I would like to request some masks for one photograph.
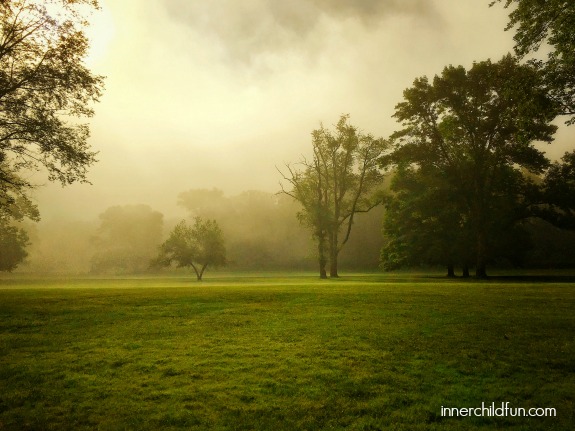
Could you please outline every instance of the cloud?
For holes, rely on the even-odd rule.
[[[249,65],[258,57],[264,55],[280,55],[295,49],[312,53],[322,46],[322,39],[326,39],[326,33],[321,31],[327,22],[357,21],[362,27],[371,28],[379,26],[389,18],[401,15],[432,21],[438,21],[439,17],[434,8],[433,3],[427,0],[292,0],[288,1],[266,0],[213,0],[207,1],[165,0],[164,5],[173,20],[194,30],[203,37],[207,36],[218,41],[223,52],[228,59]]]

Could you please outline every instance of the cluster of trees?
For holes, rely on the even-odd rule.
[[[27,272],[85,274],[131,274],[161,271],[160,265],[150,265],[158,256],[162,244],[178,224],[179,218],[160,212],[148,205],[118,205],[106,209],[95,219],[83,221],[55,220],[38,224],[26,223],[23,227],[30,239],[31,244],[25,249],[30,253],[26,263],[19,266],[19,270]],[[292,199],[284,195],[260,191],[250,191],[227,197],[221,190],[192,189],[179,194],[180,205],[187,210],[192,225],[197,216],[206,221],[215,219],[225,241],[226,259],[231,270],[286,270],[307,271],[313,269],[314,246],[310,236],[294,216],[299,207]],[[382,242],[381,236],[372,234],[380,230],[382,207],[368,213],[357,215],[354,232],[341,256],[341,262],[348,268],[367,270],[377,270],[379,252]]]
[[[20,225],[24,219],[39,221],[39,213],[28,197],[30,190],[37,186],[28,180],[31,171],[46,171],[50,181],[58,181],[64,185],[76,182],[86,182],[86,170],[96,159],[87,142],[90,130],[78,120],[93,115],[92,103],[98,101],[103,88],[103,78],[92,74],[83,63],[89,46],[83,30],[87,22],[81,16],[82,6],[99,8],[96,0],[9,0],[0,2],[0,248],[0,270],[12,271],[27,254],[25,248],[29,242],[28,234]]]
[[[268,270],[269,269],[294,268],[308,269],[308,255],[312,246],[305,230],[300,227],[294,216],[299,207],[291,199],[261,191],[247,191],[228,198],[221,189],[192,189],[178,194],[178,204],[187,211],[190,219],[197,217],[216,220],[225,234],[228,256],[231,266],[235,268]]]
[[[448,67],[430,83],[426,78],[417,79],[412,87],[404,92],[405,101],[397,105],[395,116],[405,127],[390,138],[396,149],[385,159],[397,169],[392,185],[394,195],[390,200],[385,225],[389,240],[382,252],[383,262],[388,268],[403,264],[411,259],[440,261],[448,265],[451,276],[455,264],[462,265],[464,275],[468,275],[470,266],[475,267],[477,276],[484,278],[488,261],[500,255],[513,254],[519,249],[523,232],[519,222],[533,215],[530,209],[538,204],[537,184],[525,172],[540,176],[549,163],[544,154],[533,145],[535,141],[551,142],[556,126],[551,124],[557,111],[547,95],[542,78],[532,66],[519,64],[511,55],[496,63],[488,61],[476,63],[467,71],[462,67]]]
[[[147,270],[152,259],[156,256],[158,247],[163,237],[163,214],[146,205],[127,205],[110,207],[99,216],[100,223],[95,235],[91,239],[92,252],[90,270],[94,273],[132,273],[143,272]]]
[[[557,127],[551,122],[562,115],[568,125],[575,123],[575,3],[563,1],[494,0],[510,10],[508,29],[515,29],[515,55],[507,55],[497,62],[481,61],[469,68],[449,66],[432,79],[417,78],[396,107],[394,116],[402,127],[387,139],[377,138],[352,126],[347,115],[341,116],[333,131],[322,126],[311,133],[312,156],[280,169],[283,180],[281,193],[248,192],[228,199],[220,190],[190,190],[179,195],[179,202],[194,220],[193,226],[180,221],[163,243],[164,216],[146,205],[113,207],[101,214],[99,228],[93,233],[84,225],[82,232],[93,252],[81,254],[93,272],[141,272],[154,265],[192,267],[200,281],[206,268],[230,263],[243,268],[307,268],[309,255],[315,255],[321,278],[338,277],[338,262],[343,256],[351,266],[354,258],[379,245],[373,232],[383,214],[370,211],[384,202],[384,238],[380,261],[385,269],[422,264],[443,264],[453,276],[458,265],[466,277],[474,267],[476,276],[486,277],[488,264],[503,261],[518,264],[529,261],[529,244],[550,244],[542,235],[569,237],[556,229],[575,229],[575,151],[566,153],[560,161],[552,163],[534,143],[552,141]],[[28,180],[30,171],[46,171],[49,180],[67,184],[86,181],[86,171],[97,159],[88,144],[89,128],[80,120],[91,116],[103,89],[103,78],[92,74],[83,63],[88,48],[81,11],[99,6],[97,0],[11,0],[0,3],[0,270],[11,271],[28,255],[26,248],[37,232],[24,223],[39,221],[39,211],[27,195],[36,186]],[[536,51],[544,44],[548,49],[545,58],[537,58]],[[359,242],[351,240],[352,227]]]
[[[371,139],[365,149],[378,142],[377,150],[370,153],[369,176],[375,180],[361,189],[362,167],[368,166],[346,141],[361,142],[344,116],[339,120],[336,138],[322,128],[312,133],[313,161],[302,160],[300,170],[287,166],[288,174],[282,174],[291,187],[282,191],[301,203],[300,221],[311,228],[317,244],[320,276],[325,277],[326,248],[332,266],[337,264],[338,236],[341,225],[348,224],[343,245],[347,241],[355,212],[369,210],[379,199],[365,200],[365,205],[356,207],[354,203],[377,188],[383,170],[390,174],[391,182],[385,201],[384,233],[385,243],[381,252],[382,266],[387,269],[424,264],[446,264],[449,276],[455,275],[455,265],[461,265],[463,277],[468,277],[473,267],[477,277],[486,277],[488,263],[504,261],[517,265],[523,263],[538,219],[562,228],[575,228],[575,151],[565,154],[561,162],[551,163],[535,145],[536,141],[551,143],[557,127],[552,122],[558,115],[568,116],[567,124],[575,123],[575,3],[549,0],[545,5],[533,0],[504,0],[505,8],[513,6],[508,29],[516,28],[514,56],[510,54],[495,63],[489,60],[475,63],[469,68],[449,66],[431,81],[426,76],[416,79],[412,87],[404,90],[404,101],[396,106],[395,117],[403,128],[384,141]],[[527,55],[536,51],[543,42],[552,48],[546,59],[522,61]],[[349,175],[347,169],[355,164],[360,170]]]

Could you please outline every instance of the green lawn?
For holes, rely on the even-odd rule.
[[[192,278],[76,279],[36,280],[22,276],[0,279],[0,430],[156,430],[160,429],[273,430],[349,429],[354,430],[575,430],[575,282],[566,279],[496,279],[466,282],[406,274],[349,276],[335,281],[321,281],[312,276],[226,276],[208,273],[206,282],[196,283]],[[477,407],[485,404],[508,402],[510,407],[555,407],[558,417],[538,418],[441,417],[441,407]]]

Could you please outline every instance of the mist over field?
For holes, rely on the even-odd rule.
[[[42,185],[32,195],[41,212],[42,222],[30,228],[33,241],[28,268],[68,267],[87,272],[106,248],[99,237],[104,213],[115,207],[145,207],[162,215],[161,239],[180,219],[193,216],[193,212],[178,203],[179,196],[189,190],[221,190],[228,200],[240,202],[248,193],[265,195],[272,202],[281,180],[276,167],[311,156],[310,133],[322,124],[331,127],[341,114],[350,114],[354,126],[377,137],[386,137],[399,127],[391,116],[404,91],[418,77],[436,75],[447,64],[470,66],[475,60],[498,59],[513,49],[512,32],[504,32],[509,12],[501,7],[489,8],[487,2],[472,0],[339,1],[299,0],[293,2],[220,0],[207,2],[174,0],[125,0],[118,2],[103,0],[101,10],[93,13],[88,33],[92,47],[87,63],[95,72],[106,76],[106,89],[91,121],[91,143],[99,162],[90,168],[88,178],[92,184],[75,184],[62,188],[36,173],[30,180]],[[255,238],[262,238],[259,262],[278,262],[269,249],[287,237],[299,251],[286,259],[294,265],[313,253],[309,232],[297,225],[296,205],[278,219],[292,233],[251,230]],[[561,127],[552,145],[541,144],[551,159],[556,160],[573,144],[575,129]],[[247,243],[239,227],[229,220],[227,228],[232,243]],[[372,221],[362,228],[358,219],[358,239],[363,228],[379,237],[381,223]],[[58,257],[51,244],[64,235],[71,238],[59,250],[65,255]],[[379,240],[374,241],[369,267],[376,267]]]

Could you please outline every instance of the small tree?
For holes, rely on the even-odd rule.
[[[194,225],[189,227],[184,219],[174,228],[169,237],[160,247],[160,252],[154,264],[158,266],[168,266],[174,263],[179,267],[187,267],[191,266],[194,270],[198,281],[201,281],[204,273],[208,265],[216,267],[227,265],[226,252],[222,232],[215,220],[204,220],[197,216],[194,220]]]

